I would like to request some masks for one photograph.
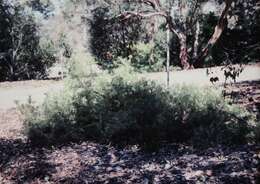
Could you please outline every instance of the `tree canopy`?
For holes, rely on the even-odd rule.
[[[126,24],[129,30],[134,25],[146,24],[145,29],[141,30],[133,29],[137,35],[148,33],[151,28],[155,26],[157,31],[151,34],[155,35],[162,30],[170,29],[172,33],[172,40],[171,49],[172,59],[178,60],[180,66],[185,69],[205,66],[213,64],[219,65],[227,62],[236,63],[247,62],[258,59],[259,38],[255,35],[259,35],[259,8],[256,7],[257,1],[253,0],[248,1],[242,0],[237,1],[227,0],[223,1],[219,0],[214,1],[196,0],[178,0],[174,1],[156,0],[131,0],[133,1],[121,2],[119,1],[114,4],[121,8],[121,12],[112,8],[112,2],[106,6],[110,13],[105,15],[99,15],[99,18],[103,17],[106,21],[107,29],[101,22],[97,22],[96,26],[100,26],[97,30],[102,30],[99,36],[93,38],[91,45],[94,49],[98,44],[92,44],[99,40],[106,45],[112,45],[119,40],[122,41],[119,37],[113,37],[118,31],[107,25],[108,20],[114,20],[110,25],[119,24]],[[103,45],[97,49],[100,53],[98,57],[107,53],[103,49],[110,48]],[[129,47],[115,44],[117,49],[117,53]],[[133,39],[130,32],[125,32],[124,36]],[[143,37],[136,38],[135,42],[139,41],[144,42]],[[134,18],[136,22],[128,22]],[[91,35],[97,34],[95,30]],[[111,39],[104,39],[104,35],[106,37]],[[129,6],[124,6],[125,3]]]

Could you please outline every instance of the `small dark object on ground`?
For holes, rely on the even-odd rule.
[[[217,77],[211,77],[210,80],[211,83],[213,84],[219,81],[219,78]]]

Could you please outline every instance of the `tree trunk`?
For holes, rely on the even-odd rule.
[[[197,58],[198,52],[199,41],[200,27],[199,21],[197,21],[196,24],[196,30],[194,43],[193,48],[193,58]]]
[[[186,69],[190,69],[191,67],[188,61],[188,56],[187,41],[186,35],[182,34],[180,37],[180,52],[179,57],[181,64],[182,68],[186,70]]]
[[[225,0],[226,5],[225,6],[224,10],[223,10],[221,15],[218,21],[218,23],[215,27],[214,33],[213,34],[207,44],[202,50],[201,52],[195,60],[194,64],[193,64],[195,68],[201,67],[203,66],[203,62],[208,55],[210,50],[216,43],[221,36],[226,26],[227,22],[227,18],[228,12],[231,6],[232,2],[232,0]]]
[[[8,67],[9,67],[9,71],[11,78],[11,80],[14,80],[15,79],[14,74],[14,69],[12,64],[9,64]]]
[[[169,87],[170,83],[170,31],[168,27],[167,30],[167,54],[166,65],[167,79],[167,87]]]
[[[151,28],[149,32],[150,35],[149,38],[150,36],[149,40],[150,38],[149,42],[152,48],[149,56],[149,65],[151,66],[155,61],[154,57],[155,43],[155,34],[158,30],[157,20],[156,17],[153,17],[151,20]]]
[[[215,33],[214,34],[206,46],[207,47],[204,47],[200,55],[199,54],[194,63],[195,68],[196,67],[202,67],[205,59],[209,54],[210,53],[210,49],[215,45],[217,41],[220,37],[221,36],[225,26],[223,25],[225,24],[221,24],[221,25],[216,27],[215,29]]]

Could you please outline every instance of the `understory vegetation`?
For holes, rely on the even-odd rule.
[[[67,81],[65,90],[57,94],[49,95],[41,106],[35,107],[31,102],[20,106],[20,109],[26,117],[25,122],[25,131],[31,143],[39,146],[53,145],[90,140],[105,143],[110,143],[121,146],[136,145],[149,149],[154,149],[165,143],[183,143],[192,145],[198,147],[207,147],[217,145],[232,145],[246,143],[253,140],[254,118],[246,110],[234,105],[231,105],[223,99],[220,93],[214,89],[191,86],[175,86],[167,88],[152,81],[133,77],[135,73],[125,69],[119,69],[112,74],[91,74],[87,77],[76,78],[72,77]]]

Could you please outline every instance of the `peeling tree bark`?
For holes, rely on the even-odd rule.
[[[185,69],[189,69],[195,67],[201,67],[203,64],[203,62],[208,55],[209,53],[210,48],[216,43],[222,34],[224,30],[226,25],[228,12],[230,8],[233,1],[234,0],[225,0],[225,7],[221,14],[221,15],[216,26],[213,34],[210,39],[206,45],[199,54],[197,54],[198,42],[195,42],[198,41],[197,36],[194,44],[194,57],[196,54],[196,58],[195,58],[193,63],[191,64],[189,60],[187,45],[186,41],[187,41],[186,35],[184,31],[178,27],[169,13],[169,12],[162,10],[161,5],[159,0],[140,0],[139,3],[144,3],[152,7],[154,11],[150,12],[135,12],[127,11],[118,16],[124,19],[127,19],[133,16],[137,16],[143,18],[151,18],[156,16],[160,16],[164,18],[165,18],[167,24],[171,32],[175,34],[178,38],[180,43],[180,52],[179,56],[181,64],[184,70]],[[196,7],[194,11],[196,10]],[[197,2],[196,5],[197,6]]]
[[[227,18],[228,12],[231,6],[232,2],[232,0],[226,0],[225,3],[226,4],[224,10],[223,10],[221,15],[216,26],[213,34],[207,44],[202,50],[201,52],[195,60],[194,64],[193,64],[195,68],[200,67],[204,66],[203,65],[203,62],[208,55],[209,54],[209,50],[214,46],[221,36],[226,26],[227,20]]]
[[[187,43],[187,39],[186,35],[182,34],[181,33],[179,40],[180,38],[180,52],[179,57],[181,64],[184,70],[185,69],[190,69],[191,66],[190,65],[188,61],[188,54]]]
[[[154,54],[155,38],[155,33],[156,33],[158,29],[157,20],[155,16],[151,21],[151,29],[149,33],[150,40],[149,41],[152,46],[152,47],[149,57],[149,63],[150,67],[155,61],[154,60]]]
[[[170,85],[170,31],[168,27],[167,32],[167,54],[166,65],[167,79],[167,87],[171,86]]]

